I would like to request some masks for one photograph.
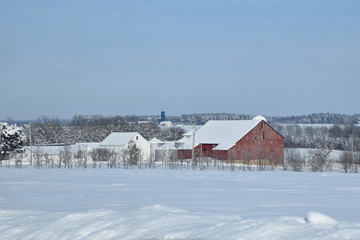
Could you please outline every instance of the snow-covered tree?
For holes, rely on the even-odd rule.
[[[22,129],[22,127],[19,127],[15,125],[10,125],[6,123],[0,123],[0,160],[1,160],[5,159],[8,154],[20,148],[24,143],[26,139],[26,137]]]
[[[39,119],[38,121],[31,124],[31,134],[33,143],[38,144],[42,144],[63,143],[67,143],[71,140],[67,137],[68,134],[61,121],[55,117],[51,118],[45,116],[40,118]]]

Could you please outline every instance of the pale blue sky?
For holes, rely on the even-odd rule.
[[[319,112],[348,113],[359,113],[360,92],[360,1],[354,0],[158,0],[131,1],[111,0],[94,1],[35,0],[0,0],[0,86],[1,98],[0,119],[11,117],[15,119],[35,119],[42,115],[68,118],[76,114],[135,115],[159,114],[162,109],[169,115],[179,115],[183,113],[201,113],[220,112],[269,115],[295,115]]]

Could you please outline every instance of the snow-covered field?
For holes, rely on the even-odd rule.
[[[11,168],[0,168],[0,239],[189,239],[360,239],[360,174],[333,173],[285,172],[204,171],[155,169],[128,170],[118,169],[37,169],[26,167],[21,169]]]

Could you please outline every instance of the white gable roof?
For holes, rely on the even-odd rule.
[[[236,120],[220,121],[216,121],[212,120],[207,122],[202,128],[195,132],[195,146],[202,144],[219,144],[213,150],[228,150],[233,146],[251,130],[262,120]],[[193,140],[191,136],[186,143],[184,148],[191,148]]]
[[[137,132],[113,132],[101,142],[100,145],[113,145],[122,146],[127,144],[132,138],[138,134]]]

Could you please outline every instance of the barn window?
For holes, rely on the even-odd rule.
[[[203,148],[203,152],[207,151],[206,150],[206,148]]]
[[[136,136],[136,140],[138,140],[138,136]]]
[[[261,128],[263,128],[263,122],[261,122]]]

